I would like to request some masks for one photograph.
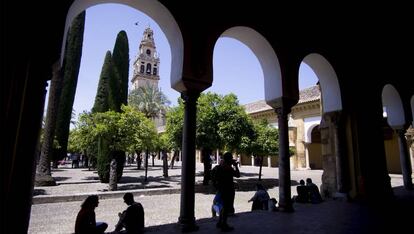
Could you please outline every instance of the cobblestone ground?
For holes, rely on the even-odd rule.
[[[32,208],[31,216],[28,233],[69,233],[73,232],[76,215],[80,208],[82,201],[72,201],[54,203],[34,204]],[[53,176],[58,179],[60,186],[35,188],[38,194],[34,197],[45,196],[54,196],[72,194],[94,193],[95,192],[106,191],[107,185],[99,183],[94,172],[83,169],[77,169],[61,168],[53,172]],[[166,194],[162,195],[142,195],[134,198],[138,201],[141,202],[145,210],[145,223],[146,227],[167,224],[176,223],[180,213],[180,194]],[[178,164],[178,168],[169,171],[170,177],[168,180],[160,179],[162,171],[160,167],[156,167],[148,172],[150,176],[148,185],[141,182],[142,171],[138,171],[132,168],[126,168],[124,175],[124,181],[119,184],[120,188],[126,191],[128,188],[145,190],[144,185],[148,187],[158,187],[179,188],[180,174],[181,170]],[[235,207],[236,213],[240,213],[250,211],[251,203],[246,202],[254,193],[253,185],[257,181],[258,171],[258,167],[244,166],[241,169],[242,178],[238,181],[241,186],[235,197]],[[113,231],[117,220],[117,214],[126,208],[122,198],[100,199],[99,207],[96,208],[96,215],[97,221],[103,221],[107,222],[109,226],[107,231]],[[211,217],[211,205],[214,195],[210,193],[196,193],[195,216],[197,220]],[[292,195],[296,194],[295,184],[301,179],[309,177],[319,186],[321,182],[322,171],[318,170],[310,171],[291,171],[292,185]],[[278,199],[278,189],[275,182],[278,175],[277,168],[263,168],[263,182],[269,189],[270,196]],[[393,186],[399,186],[403,183],[400,175],[391,175]],[[197,172],[196,183],[200,183],[201,179],[202,164],[197,164]]]

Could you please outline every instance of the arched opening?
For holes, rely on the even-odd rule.
[[[250,28],[241,26],[231,28],[222,33],[221,37],[227,37],[232,38],[238,40],[244,44],[252,51],[259,61],[261,67],[263,72],[264,82],[264,87],[265,99],[267,103],[275,102],[278,98],[282,97],[282,81],[280,67],[278,59],[276,54],[272,47],[262,35]]]
[[[158,24],[166,37],[171,50],[171,70],[170,79],[171,87],[175,89],[175,84],[179,83],[182,78],[183,58],[183,40],[182,35],[177,23],[172,15],[162,4],[157,1],[150,1],[146,0],[140,1],[114,0],[110,3],[118,3],[126,5],[140,11],[148,16]],[[73,20],[79,13],[88,8],[103,3],[108,3],[107,1],[99,0],[76,0],[71,6],[68,13],[65,28],[65,32],[63,42],[66,41],[67,31]],[[64,51],[65,43],[62,43],[62,51]],[[63,52],[62,54],[61,61],[63,61]]]
[[[311,137],[310,138],[310,144],[306,147],[308,147],[309,155],[309,165],[311,169],[323,169],[322,165],[322,161],[321,140],[321,133],[319,129],[319,125],[316,125],[309,129]]]
[[[388,125],[393,129],[392,134],[386,135],[387,131],[384,131],[384,142],[386,153],[386,160],[389,173],[401,173],[403,177],[404,186],[407,190],[411,190],[413,186],[412,181],[412,166],[408,149],[408,145],[406,136],[407,132],[405,115],[401,98],[397,90],[390,83],[384,86],[382,93],[382,98],[383,108],[386,113],[386,118]],[[397,167],[399,163],[400,167]]]
[[[221,94],[228,94],[233,93],[237,95],[240,104],[243,105],[248,115],[255,121],[260,121],[264,119],[273,126],[277,127],[277,120],[274,112],[272,108],[266,104],[267,99],[271,101],[281,96],[281,78],[280,69],[277,57],[270,45],[265,38],[251,28],[243,27],[235,27],[225,30],[214,46],[213,72],[213,85],[207,90]],[[257,165],[257,160],[251,155],[241,154],[241,165]],[[264,157],[263,161],[263,165],[269,167],[273,167],[277,166],[277,157]]]
[[[294,169],[306,169],[315,168],[310,166],[310,160],[309,147],[311,143],[310,131],[315,125],[319,125],[321,120],[321,98],[320,89],[318,85],[318,78],[312,69],[307,64],[302,62],[299,68],[299,100],[297,104],[292,107],[291,118],[292,127],[296,129],[296,132],[303,134],[296,134],[295,145],[296,151],[296,155],[290,159]],[[314,154],[320,151],[313,151]]]
[[[318,138],[319,142],[314,145],[310,144],[309,161],[307,163],[312,169],[311,160],[314,160],[315,166],[317,168],[323,169],[321,193],[328,197],[333,196],[337,192],[347,192],[345,188],[347,187],[346,182],[347,173],[346,156],[343,150],[346,142],[343,142],[345,131],[341,118],[343,118],[341,92],[336,73],[331,64],[321,55],[316,53],[313,53],[306,56],[301,62],[308,65],[313,71],[319,81],[316,87],[314,87],[314,92],[318,92],[319,101],[313,105],[313,110],[314,118],[319,118],[320,124],[316,131],[314,128],[314,136]],[[312,132],[309,132],[312,138]],[[320,155],[315,155],[315,153]]]
[[[331,65],[324,57],[319,54],[314,53],[306,56],[303,60],[303,62],[310,66],[318,78],[322,97],[322,109],[323,113],[325,113],[342,110],[341,90],[340,89],[336,73]]]
[[[163,92],[173,92],[173,96],[178,97],[179,93],[171,89],[171,81],[172,77],[181,77],[182,63],[182,43],[181,34],[172,37],[179,49],[170,47],[169,43],[162,32],[165,31],[174,32],[171,28],[161,30],[158,23],[139,11],[134,4],[128,6],[119,4],[100,4],[102,1],[96,1],[92,4],[93,1],[78,1],[74,3],[68,16],[73,13],[73,19],[77,15],[73,12],[74,6],[78,6],[77,11],[87,10],[87,20],[84,39],[82,62],[80,70],[78,86],[76,98],[79,105],[73,105],[77,114],[86,111],[90,111],[95,98],[95,94],[106,50],[112,50],[115,43],[115,38],[120,30],[126,30],[129,38],[130,71],[128,80],[129,86],[131,89],[130,78],[133,74],[133,66],[134,58],[138,53],[138,46],[142,36],[142,32],[147,23],[149,23],[156,33],[157,41],[164,37],[162,44],[158,48],[164,50],[164,46],[167,50],[163,51],[165,67],[161,67],[161,71],[154,70],[154,75],[160,74],[163,78],[164,87]],[[163,11],[157,13],[155,8],[151,9],[152,14],[162,18],[168,18],[169,14]],[[168,19],[163,23],[171,27],[175,26],[178,27],[173,19]],[[91,193],[99,191],[91,185],[86,187],[83,192],[87,192],[88,189],[92,189]],[[171,51],[175,51],[175,58],[179,57],[178,61],[172,61],[171,56]],[[41,188],[35,190],[34,195],[44,195]],[[63,196],[69,196],[77,192],[67,190]],[[103,35],[105,30],[113,33],[113,35]],[[174,66],[175,76],[171,74],[171,66]],[[138,18],[140,22],[139,28],[134,23]],[[76,176],[74,170],[70,171],[72,178]],[[93,182],[95,176],[91,175],[88,177],[93,178],[90,182]],[[72,228],[63,232],[72,232]],[[78,169],[82,171],[88,171],[83,168]],[[129,21],[119,22],[128,18]],[[119,14],[118,10],[122,12],[126,14]],[[151,66],[148,73],[152,73]],[[148,2],[150,8],[153,4]],[[128,181],[128,176],[123,175]],[[107,187],[107,184],[102,184],[102,186]],[[145,65],[144,64],[142,72],[144,72]],[[125,1],[114,1],[122,3]],[[162,11],[166,8],[160,8]],[[71,24],[70,20],[67,24]],[[91,38],[91,34],[95,34]],[[181,43],[181,47],[177,44]],[[131,8],[132,5],[136,7]],[[94,71],[91,70],[98,69]],[[102,190],[108,189],[104,188]]]
[[[403,109],[401,101],[400,96],[394,86],[388,84],[384,86],[382,93],[383,113],[383,125],[384,143],[386,159],[387,164],[388,172],[392,174],[400,174],[402,173],[399,153],[398,136],[395,131],[395,130],[403,126],[405,121]]]
[[[397,129],[402,128],[405,124],[405,117],[402,102],[400,96],[397,91],[391,84],[388,84],[384,86],[382,94],[382,100],[383,106],[387,115],[386,119],[388,123],[392,128]]]

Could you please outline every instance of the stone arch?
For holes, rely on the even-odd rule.
[[[61,62],[62,64],[65,48],[65,43],[68,29],[74,19],[79,13],[88,8],[99,4],[112,3],[124,4],[142,12],[152,18],[160,27],[167,39],[171,50],[171,74],[170,78],[171,84],[178,83],[182,78],[183,63],[184,49],[182,33],[176,21],[168,9],[159,2],[150,0],[137,0],[133,1],[129,0],[75,0],[71,6],[67,14],[64,35],[62,45]]]
[[[319,126],[321,119],[322,118],[318,116],[316,117],[312,117],[310,121],[308,122],[306,122],[306,119],[304,124],[305,140],[304,138],[305,143],[312,143],[311,138],[312,140],[312,132],[315,127]]]
[[[303,62],[311,67],[315,73],[319,81],[321,89],[323,111],[324,113],[342,110],[342,105],[341,92],[336,73],[330,63],[321,55],[316,53],[312,53],[304,57]]]
[[[277,99],[282,97],[282,82],[281,71],[279,61],[277,56],[273,48],[269,42],[261,34],[254,30],[248,27],[240,26],[236,26],[228,29],[222,33],[221,37],[227,37],[232,38],[238,40],[243,43],[249,48],[251,49],[258,59],[260,64],[263,71],[264,80],[265,100],[268,102],[273,101]]]
[[[398,92],[393,85],[389,84],[388,84],[384,86],[382,93],[382,103],[387,115],[387,119],[388,123],[392,128],[397,129],[403,128],[405,124],[405,118],[404,111],[402,103],[400,96]]]

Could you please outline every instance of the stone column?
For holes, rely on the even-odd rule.
[[[305,169],[309,170],[311,169],[310,166],[309,151],[309,149],[308,148],[311,143],[312,142],[304,142],[305,154],[305,165],[306,165]]]
[[[344,148],[343,143],[340,137],[341,112],[336,112],[331,115],[331,122],[333,126],[333,130],[334,144],[336,160],[336,172],[337,180],[336,178],[337,186],[337,192],[342,193],[346,193],[348,192],[346,178],[346,171],[345,158],[344,160],[345,155],[343,152]]]
[[[402,170],[404,186],[407,190],[411,190],[413,188],[412,179],[412,173],[410,159],[409,157],[407,143],[405,137],[405,130],[403,129],[397,129],[396,131],[398,135],[399,149],[401,166]]]
[[[252,154],[251,159],[251,166],[254,166],[254,156]]]
[[[2,198],[2,210],[7,211],[6,221],[11,220],[17,221],[18,225],[13,224],[13,222],[2,222],[2,233],[27,233],[29,225],[32,202],[34,183],[34,179],[36,168],[36,160],[38,157],[39,149],[38,145],[46,94],[46,89],[47,85],[46,78],[50,78],[51,72],[49,67],[44,66],[47,62],[39,64],[37,60],[31,60],[22,55],[20,66],[10,69],[13,75],[10,83],[5,82],[3,91],[4,97],[9,101],[10,105],[4,105],[2,109],[7,110],[2,121],[4,128],[2,126],[3,142],[1,151],[2,163]]]
[[[181,192],[180,213],[179,222],[181,225],[182,232],[194,231],[198,230],[198,226],[196,226],[194,213],[195,203],[195,149],[196,127],[196,110],[197,100],[199,96],[199,93],[182,93],[181,97],[184,101],[185,110],[184,111],[184,120],[182,144],[182,164],[181,187]]]
[[[267,156],[268,168],[271,168],[271,156]]]
[[[411,125],[407,130],[405,134],[405,135],[407,139],[407,145],[409,150],[411,165],[411,170],[414,171],[414,129]]]
[[[279,136],[279,210],[286,212],[292,212],[293,210],[291,196],[290,166],[289,144],[288,129],[288,113],[290,112],[290,108],[280,107],[275,109],[278,118]]]

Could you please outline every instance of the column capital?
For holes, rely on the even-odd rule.
[[[198,92],[190,92],[186,91],[181,93],[181,97],[184,101],[185,104],[195,102],[197,102],[198,98],[200,95],[200,93]]]
[[[336,126],[334,127],[339,127],[339,125],[342,120],[342,116],[343,116],[341,111],[335,111],[331,112],[323,113],[321,122],[320,127],[321,128],[328,128],[330,124]]]
[[[274,108],[274,110],[276,113],[278,118],[283,117],[281,116],[286,116],[291,112],[291,108],[289,107],[276,107],[278,108]]]
[[[404,137],[406,132],[407,131],[403,128],[397,128],[399,129],[395,129],[395,131],[400,137]]]

